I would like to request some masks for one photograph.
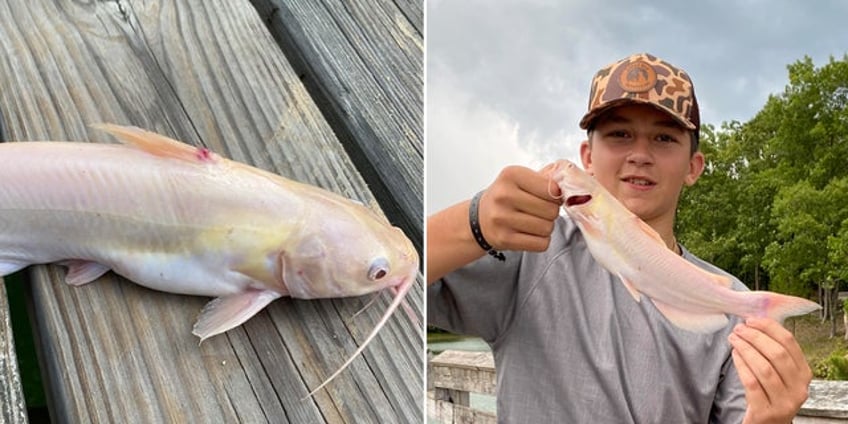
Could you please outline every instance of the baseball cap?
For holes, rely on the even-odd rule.
[[[626,103],[640,103],[652,105],[669,114],[684,127],[697,133],[700,128],[699,110],[691,79],[686,72],[648,53],[639,53],[627,57],[611,64],[598,71],[593,79],[590,94],[588,111],[580,121],[580,128],[587,129],[591,127],[596,119],[607,110]]]

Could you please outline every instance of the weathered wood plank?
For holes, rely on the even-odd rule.
[[[424,34],[424,14],[423,10],[424,2],[419,0],[395,0],[394,3],[403,13],[406,18],[415,29],[419,35]]]
[[[18,368],[9,311],[8,300],[4,281],[0,277],[0,422],[11,424],[27,422],[27,415],[20,375]]]
[[[422,234],[423,216],[423,170],[420,166],[423,158],[423,67],[423,42],[420,22],[422,2],[403,1],[396,3],[389,0],[351,2],[338,0],[306,1],[252,0],[314,95],[319,99],[319,105],[342,140],[391,220],[412,234]],[[417,238],[412,241],[420,249],[423,239]]]
[[[369,298],[314,301],[279,300],[241,327],[198,345],[189,328],[207,299],[153,292],[110,274],[89,285],[74,289],[64,285],[62,267],[35,267],[31,272],[34,315],[48,387],[52,418],[58,422],[418,422],[422,421],[423,353],[422,331],[401,313],[392,318],[381,334],[352,366],[312,399],[300,399],[334,371],[364,338],[388,303],[387,296],[359,317],[349,319]],[[181,1],[52,2],[48,1],[0,3],[0,109],[4,112],[10,140],[85,140],[110,143],[110,138],[86,127],[95,121],[137,125],[198,145],[204,145],[224,155],[294,179],[318,185],[376,207],[376,201],[301,82],[252,7],[245,1]],[[420,317],[423,296],[420,283],[409,300]]]

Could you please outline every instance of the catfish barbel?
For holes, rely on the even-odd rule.
[[[728,324],[727,313],[743,317],[769,317],[781,322],[788,316],[803,315],[821,308],[817,303],[801,298],[764,291],[736,291],[731,289],[732,282],[729,277],[708,272],[687,261],[669,249],[656,231],[630,211],[613,196],[594,178],[569,161],[561,160],[556,163],[551,177],[562,190],[563,207],[570,218],[574,220],[584,237],[591,254],[610,273],[617,276],[635,300],[640,302],[642,293],[652,299],[655,306],[673,325],[693,332],[706,333],[718,330]]]
[[[215,297],[202,310],[192,332],[202,340],[239,326],[274,300],[284,296],[305,299],[357,296],[389,288],[395,298],[365,341],[344,364],[310,395],[334,378],[368,345],[412,288],[418,272],[418,256],[410,240],[401,231],[364,206],[317,187],[299,183],[142,129],[105,124],[95,126],[121,139],[124,145],[63,142],[17,142],[0,144],[0,276],[7,275],[29,265],[57,262],[68,267],[66,282],[75,286],[89,283],[110,270],[142,286],[171,293]]]

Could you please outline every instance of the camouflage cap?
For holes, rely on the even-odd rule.
[[[697,133],[700,128],[699,109],[691,80],[686,72],[656,57],[646,53],[641,53],[627,57],[609,65],[598,71],[592,82],[588,113],[580,120],[580,128],[587,129],[591,127],[596,118],[606,111],[618,105],[634,102],[652,105],[668,113],[684,127]]]

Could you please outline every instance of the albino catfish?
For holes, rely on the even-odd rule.
[[[731,279],[726,276],[710,273],[685,260],[667,247],[656,231],[631,212],[591,176],[567,160],[560,160],[551,175],[562,191],[565,211],[578,225],[594,258],[611,273],[617,276],[638,303],[642,294],[652,299],[657,309],[676,326],[693,332],[706,333],[718,330],[728,324],[727,313],[743,317],[768,317],[781,321],[789,316],[806,314],[821,308],[817,303],[801,298],[763,291],[736,291],[731,288]]]
[[[202,340],[241,325],[271,302],[283,296],[305,299],[357,296],[389,288],[396,297],[363,344],[313,394],[342,371],[366,347],[403,300],[415,281],[418,271],[418,255],[409,239],[398,229],[362,205],[330,192],[226,159],[203,148],[197,148],[139,128],[106,124],[95,126],[121,139],[124,145],[62,142],[20,142],[0,144],[0,277],[30,265],[57,262],[68,267],[66,283],[77,286],[89,283],[110,270],[142,286],[172,293],[216,297],[202,309],[192,332]]]

